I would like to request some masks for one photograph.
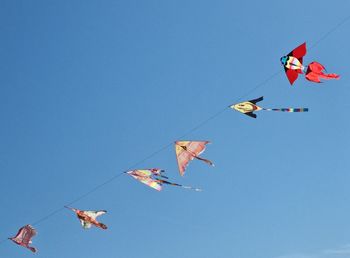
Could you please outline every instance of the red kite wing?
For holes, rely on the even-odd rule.
[[[286,75],[291,85],[293,85],[293,84],[298,77],[298,72],[295,70],[289,69],[285,69]]]
[[[306,42],[305,42],[293,50],[288,54],[288,56],[292,56],[298,58],[301,63],[303,63],[303,58],[306,54]]]

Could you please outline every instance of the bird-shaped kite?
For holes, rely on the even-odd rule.
[[[134,178],[139,181],[158,191],[162,190],[163,183],[164,184],[181,187],[187,189],[189,189],[197,191],[201,191],[201,189],[188,186],[181,185],[176,183],[174,183],[167,181],[168,177],[164,175],[164,170],[163,170],[155,168],[151,169],[141,169],[124,172],[126,173]]]
[[[22,246],[28,249],[34,253],[38,252],[37,251],[37,249],[28,245],[32,243],[31,239],[36,235],[37,231],[30,225],[27,225],[19,229],[18,233],[14,237],[10,238],[8,238],[18,245]]]
[[[186,167],[191,160],[196,159],[203,161],[209,165],[214,166],[213,162],[210,161],[210,160],[199,157],[199,155],[205,151],[206,145],[206,144],[211,143],[208,141],[176,141],[175,144],[175,149],[178,166],[180,174],[182,177],[184,175]]]
[[[80,210],[73,208],[72,208],[65,206],[67,208],[71,210],[76,213],[77,216],[80,221],[83,228],[85,229],[89,229],[93,225],[102,229],[107,229],[107,227],[105,224],[101,223],[96,220],[98,216],[100,216],[106,213],[108,211],[103,210],[97,211],[88,211]]]
[[[255,118],[258,116],[253,112],[263,110],[268,111],[272,111],[291,112],[308,112],[308,108],[272,108],[274,109],[267,108],[263,108],[256,105],[256,103],[262,101],[263,97],[259,98],[240,103],[231,105],[230,107],[240,112],[253,118]]]
[[[297,78],[299,74],[303,74],[305,72],[306,79],[313,82],[320,83],[320,78],[325,79],[338,79],[339,75],[333,73],[329,74],[324,73],[325,67],[321,64],[317,62],[311,62],[306,68],[303,64],[303,58],[306,54],[306,43],[303,43],[288,54],[288,55],[281,57],[281,62],[284,67],[287,77],[291,85],[292,85]]]

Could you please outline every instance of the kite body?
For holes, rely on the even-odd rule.
[[[340,75],[334,74],[326,74],[322,72],[325,70],[324,66],[317,62],[311,62],[306,68],[303,64],[303,58],[306,54],[306,43],[303,43],[292,51],[286,56],[284,56],[280,59],[282,64],[284,67],[286,75],[291,85],[293,85],[299,74],[303,74],[305,72],[306,79],[313,82],[320,83],[320,78],[325,79],[338,79]]]
[[[36,235],[37,231],[30,225],[27,225],[19,229],[18,233],[14,237],[10,238],[8,238],[18,245],[22,246],[28,249],[34,253],[38,252],[37,251],[37,249],[28,245],[32,243],[31,239]]]
[[[240,112],[253,118],[257,118],[257,115],[253,112],[262,110],[269,111],[291,112],[308,112],[308,108],[263,108],[259,106],[256,105],[256,103],[262,101],[264,97],[259,98],[236,104],[230,106],[231,108],[236,110]]]
[[[303,63],[303,58],[306,54],[306,43],[303,43],[292,51],[286,56],[284,56],[280,59],[282,64],[284,67],[286,74],[287,77],[291,85],[293,84],[298,77],[298,75],[303,73],[304,68]]]
[[[80,210],[73,208],[65,207],[69,209],[70,209],[74,212],[75,212],[77,216],[80,221],[83,228],[85,229],[89,229],[93,225],[102,229],[107,229],[107,226],[104,224],[97,221],[97,217],[102,215],[106,213],[108,211],[103,210],[97,211],[88,211]]]
[[[263,109],[255,104],[263,100],[263,97],[261,97],[256,99],[232,105],[230,107],[242,113],[251,117],[255,118],[258,116],[252,112],[257,111],[262,110]]]
[[[162,189],[162,185],[159,178],[164,177],[162,174],[164,171],[159,169],[138,169],[140,170],[136,170],[125,172],[137,180],[141,182],[158,191],[161,191]]]
[[[191,160],[196,159],[203,161],[209,165],[214,166],[214,165],[210,160],[199,157],[199,155],[205,151],[206,145],[210,142],[208,141],[176,141],[175,144],[175,149],[177,160],[179,171],[181,176],[183,176],[185,172],[185,170],[188,164]]]
[[[151,169],[141,169],[125,172],[134,178],[135,179],[141,182],[158,191],[161,191],[164,184],[175,186],[178,186],[183,188],[190,189],[197,191],[201,191],[201,189],[188,186],[181,185],[176,183],[174,183],[167,181],[168,177],[164,175],[164,170],[163,170],[155,168]]]

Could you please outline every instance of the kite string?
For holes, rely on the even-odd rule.
[[[61,207],[55,210],[31,224],[32,226],[37,225],[47,220],[66,208],[63,206],[69,206],[81,200],[95,192],[101,188],[115,180],[126,172],[121,172],[98,185],[93,188],[80,196]],[[189,130],[178,138],[182,138],[188,135],[197,130],[212,120],[219,116],[229,108],[226,106],[224,108],[215,113],[211,116]],[[126,171],[132,169],[155,156],[159,153],[173,145],[172,142],[165,145],[144,158],[135,163],[127,168]],[[236,100],[238,101],[256,90],[264,85],[271,80],[280,73],[280,71],[273,74],[266,79],[262,82],[258,84]],[[8,239],[4,239],[0,244],[6,241]]]
[[[228,109],[227,105],[226,107],[218,111],[208,118],[204,120],[179,137],[177,138],[183,138],[200,128],[223,113]],[[244,98],[256,91],[258,89],[266,84],[282,72],[282,70],[279,70],[271,75],[263,81],[259,83],[236,100],[235,102],[239,101]],[[113,181],[124,173],[124,172],[116,175],[90,190],[69,203],[66,205],[70,205],[75,203],[96,191],[105,185]],[[324,40],[350,19],[350,14],[327,32],[318,40],[309,47],[309,49],[316,47],[320,42]],[[126,170],[129,170],[157,155],[159,153],[171,146],[174,143],[170,143],[165,145],[141,160],[135,163]],[[62,208],[52,213],[52,216],[58,212],[64,208]]]
[[[104,186],[108,184],[121,176],[125,172],[123,172],[114,176],[100,184],[96,186],[67,204],[67,206],[75,203],[88,196]],[[226,111],[228,108],[227,106],[220,110],[194,127],[181,136],[180,138],[184,137],[197,130]],[[317,45],[328,37],[340,27],[344,24],[350,19],[350,15],[346,17],[327,32],[319,39],[308,48],[312,49],[317,46]],[[279,70],[257,85],[248,91],[235,101],[238,101],[251,94],[271,80],[283,71]],[[135,163],[126,170],[128,170],[135,167],[140,164],[147,160],[148,160],[169,147],[173,144],[172,142],[165,145],[149,155],[139,161]],[[37,225],[47,220],[61,211],[65,209],[63,205],[63,207],[57,209],[53,211],[47,215],[32,223],[32,225]],[[7,238],[0,241],[0,245],[7,241]]]
[[[79,196],[73,200],[63,206],[53,211],[47,215],[30,224],[34,226],[47,220],[58,213],[65,209],[65,206],[69,206],[81,200],[95,192],[104,186],[110,183],[118,178],[126,172],[122,172],[118,174],[101,183],[85,193]],[[178,138],[182,138],[197,130],[212,120],[219,116],[229,108],[226,106],[224,108],[215,113],[211,116],[189,130]],[[149,155],[130,166],[126,171],[132,169],[155,156],[159,153],[173,145],[172,142],[163,146]],[[264,85],[280,73],[278,72],[269,77],[265,80],[250,90],[245,94],[235,101],[238,101],[255,90]],[[0,246],[4,242],[9,239],[5,239],[0,242]]]
[[[347,22],[349,19],[350,21],[350,15],[348,16],[343,19],[337,24],[327,32],[320,38],[309,47],[309,50],[314,48],[315,47],[322,41],[332,34],[334,32],[341,26]]]

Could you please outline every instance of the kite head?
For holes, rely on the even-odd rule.
[[[280,60],[282,64],[282,65],[286,65],[289,57],[288,56],[284,56],[280,58]]]
[[[63,206],[66,208],[71,210],[76,213],[80,212],[80,210],[66,206]]]
[[[230,107],[242,113],[247,113],[255,111],[261,110],[261,108],[254,104],[250,102],[240,102],[242,103],[235,104]]]

